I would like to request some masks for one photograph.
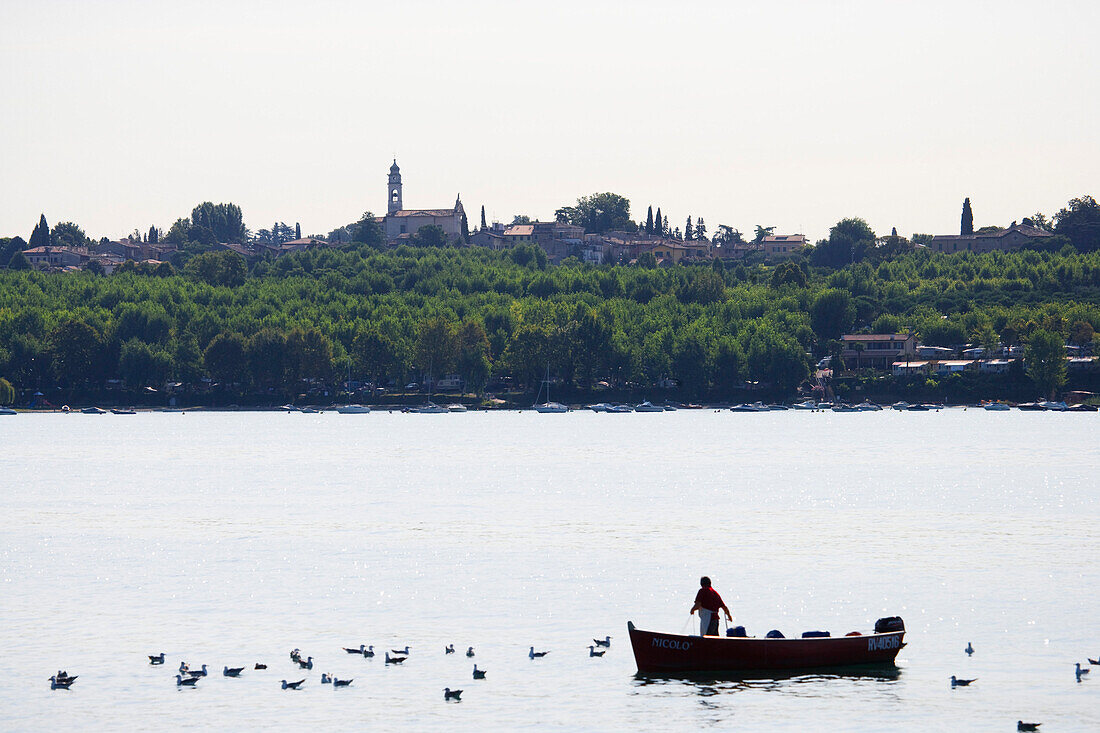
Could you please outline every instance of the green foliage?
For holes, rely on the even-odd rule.
[[[448,243],[444,229],[438,225],[429,225],[421,226],[412,238],[413,245],[427,247],[444,247]]]
[[[240,382],[244,380],[247,366],[246,345],[243,337],[237,333],[223,333],[214,337],[205,350],[203,356],[206,368],[211,377],[216,381],[229,384]]]
[[[829,289],[818,294],[813,301],[809,312],[812,328],[819,340],[837,339],[852,326],[855,316],[855,309],[848,291],[840,289]]]
[[[813,263],[820,266],[837,267],[860,262],[874,249],[876,236],[865,220],[858,218],[845,218],[831,228],[828,240],[817,244],[811,252],[810,256]]]
[[[6,378],[0,377],[0,405],[10,405],[15,401],[16,393],[11,383]]]
[[[11,270],[27,270],[31,269],[31,265],[21,251],[15,251],[7,263],[7,268]]]
[[[221,243],[239,243],[244,241],[247,231],[243,223],[243,217],[240,207],[231,203],[214,204],[208,201],[198,205],[192,210],[190,239],[206,244]]]
[[[779,288],[785,285],[793,285],[799,288],[805,288],[807,284],[807,278],[805,273],[797,263],[792,261],[786,261],[777,266],[772,274],[771,281],[772,288]]]
[[[1072,200],[1055,215],[1056,222],[1055,233],[1067,237],[1070,241],[1079,251],[1088,252],[1100,250],[1100,204],[1091,196],[1086,195]]]
[[[247,267],[243,257],[229,249],[218,252],[209,252],[197,255],[189,260],[184,269],[185,275],[210,285],[236,287],[244,283],[247,272]]]
[[[623,196],[608,192],[579,197],[575,206],[558,209],[557,216],[566,220],[570,223],[583,227],[589,233],[603,233],[614,230],[635,231],[638,227],[630,218],[630,201]]]
[[[961,221],[960,234],[965,236],[974,234],[973,219],[973,215],[970,200],[967,196],[964,201],[962,210]]]
[[[1064,342],[1060,335],[1044,330],[1038,330],[1031,334],[1025,350],[1025,361],[1028,375],[1042,395],[1052,400],[1055,392],[1066,383],[1066,364]]]
[[[55,225],[51,235],[53,245],[77,248],[85,247],[90,243],[88,238],[80,227],[74,223],[70,222],[65,222]]]
[[[33,230],[28,243],[28,248],[35,248],[52,245],[52,241],[49,227],[43,213],[39,222]]]

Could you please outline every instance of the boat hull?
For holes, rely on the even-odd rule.
[[[904,631],[853,636],[777,639],[759,638],[705,637],[660,633],[641,630],[628,623],[628,630],[639,673],[648,674],[690,675],[700,673],[736,674],[841,668],[859,666],[891,666],[904,643]]]

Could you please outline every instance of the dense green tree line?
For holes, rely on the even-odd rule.
[[[789,393],[808,377],[813,358],[836,351],[839,335],[857,328],[878,332],[915,331],[929,344],[1025,344],[1040,329],[1072,343],[1092,345],[1100,328],[1100,252],[1015,252],[945,255],[916,252],[835,268],[814,266],[814,254],[780,264],[691,265],[668,268],[569,265],[549,268],[542,250],[527,245],[503,252],[466,248],[350,245],[343,249],[317,249],[247,266],[231,251],[193,256],[182,270],[132,268],[109,275],[0,271],[0,374],[20,390],[59,388],[77,393],[116,378],[133,387],[211,378],[230,391],[292,393],[347,377],[399,381],[457,371],[474,389],[501,375],[535,387],[547,370],[581,390],[600,380],[647,386],[664,379],[680,380],[684,396],[726,396],[745,380],[768,382]]]

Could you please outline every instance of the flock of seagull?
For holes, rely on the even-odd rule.
[[[977,678],[967,679],[959,679],[953,674],[950,679],[952,688],[968,686],[977,681]],[[1017,731],[1038,731],[1039,727],[1042,723],[1031,723],[1018,720]],[[1082,668],[1080,662],[1076,662],[1075,672],[1076,680],[1079,684],[1083,677],[1087,676],[1090,672],[1090,668]],[[976,652],[969,641],[964,651],[968,656],[972,656]],[[1087,658],[1090,665],[1096,666],[1100,666],[1100,659]]]
[[[206,664],[197,669],[191,669],[187,662],[181,661],[175,677],[176,688],[196,688],[198,682],[210,674]],[[59,670],[56,675],[49,677],[51,690],[68,690],[78,677]],[[402,650],[392,649],[384,653],[384,664],[389,665],[398,665],[406,661],[411,652],[407,644]],[[301,649],[295,648],[289,654],[291,662],[298,665],[298,670],[312,670],[314,666],[313,657],[308,655],[303,659]],[[588,647],[590,657],[602,657],[611,645],[611,636],[606,636],[603,640],[593,639],[594,644]],[[341,679],[327,673],[321,673],[320,684],[328,684],[337,689],[349,687],[354,679]],[[375,657],[374,645],[361,645],[357,647],[342,647],[346,653],[360,655],[367,659]],[[282,690],[300,690],[307,680],[304,678],[296,681],[280,680]],[[460,701],[463,690],[449,688],[444,688],[444,701]],[[239,678],[246,668],[223,666],[223,677]],[[162,652],[156,655],[147,655],[151,666],[165,665],[166,655]],[[481,669],[474,663],[472,673],[473,680],[485,680],[487,670]],[[533,660],[547,656],[550,651],[538,651],[532,645],[527,655]],[[443,649],[446,655],[457,653],[453,645],[449,644]],[[255,663],[253,670],[267,670],[267,664]],[[475,657],[474,647],[470,646],[465,653],[468,658]]]

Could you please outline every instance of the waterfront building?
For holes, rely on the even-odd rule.
[[[875,368],[884,370],[889,369],[894,362],[915,356],[917,352],[915,335],[910,334],[844,334],[841,338],[843,346],[841,354],[847,368]]]

